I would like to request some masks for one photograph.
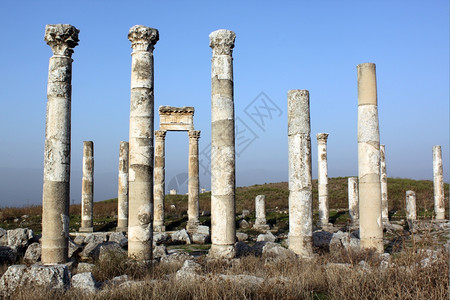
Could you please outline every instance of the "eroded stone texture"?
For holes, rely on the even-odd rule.
[[[290,90],[288,93],[288,138],[289,160],[289,249],[299,255],[306,257],[311,257],[313,253],[312,250],[312,180],[311,157],[310,123],[309,92],[306,90]]]
[[[406,216],[407,220],[415,220],[417,219],[416,206],[416,195],[414,191],[410,190],[406,191]]]
[[[318,146],[318,182],[319,214],[319,226],[323,227],[327,227],[329,224],[329,214],[328,191],[328,178],[327,155],[327,145],[328,133],[319,133],[316,135]]]
[[[155,157],[154,180],[154,222],[153,220],[154,231],[159,232],[165,231],[164,220],[164,206],[165,184],[165,138],[167,131],[165,130],[156,130],[155,133]]]
[[[358,184],[358,177],[349,177],[348,180],[348,197],[349,213],[352,223],[353,226],[358,226],[359,224],[359,205]]]
[[[376,76],[375,64],[371,63],[364,63],[357,66],[358,84],[358,157],[359,179],[359,207],[361,248],[365,249],[374,248],[378,252],[382,253],[384,251],[383,244],[383,228],[381,212],[380,157],[379,130],[378,118]]]
[[[386,165],[385,152],[385,145],[380,145],[380,176],[381,190],[382,212],[382,217],[383,223],[389,223],[389,217],[388,200],[387,179]]]
[[[210,34],[210,46],[213,52],[211,74],[211,85],[212,89],[211,106],[212,127],[211,132],[211,235],[212,245],[209,253],[209,257],[224,258],[235,257],[234,243],[236,238],[235,217],[235,139],[233,81],[233,64],[232,52],[234,47],[235,33],[224,29],[215,31]]]
[[[153,211],[153,160],[154,156],[153,145],[154,117],[154,102],[153,49],[159,38],[158,30],[140,25],[136,25],[131,28],[128,35],[133,50],[132,57],[130,112],[129,151],[129,215],[128,234],[129,238],[128,251],[129,256],[139,260],[148,260],[152,258]]]
[[[118,183],[118,221],[116,231],[121,232],[126,232],[128,228],[128,186],[129,172],[128,168],[129,162],[129,143],[125,141],[121,141],[119,151],[119,160]]]
[[[255,223],[253,226],[254,229],[261,230],[268,230],[271,228],[270,227],[267,223],[266,219],[265,200],[265,195],[257,195],[255,199],[255,212],[256,218]]]
[[[44,41],[52,48],[53,55],[50,59],[49,66],[47,93],[48,100],[47,105],[44,162],[43,203],[42,224],[42,262],[46,264],[63,263],[67,260],[68,245],[70,190],[71,115],[71,101],[72,55],[74,47],[78,45],[78,29],[71,25],[65,24],[58,24],[54,25],[46,25]]]
[[[433,171],[434,193],[434,204],[435,216],[436,220],[441,220],[445,219],[445,213],[444,190],[443,168],[442,159],[442,153],[440,144],[433,147]]]
[[[81,226],[79,229],[80,232],[93,232],[93,203],[94,181],[94,150],[92,141],[84,141],[83,146],[83,171],[82,184],[81,219]]]
[[[195,232],[199,224],[200,224],[199,219],[199,168],[198,145],[198,141],[200,137],[200,131],[192,130],[188,132],[189,138],[189,163],[188,170],[189,174],[188,185],[188,222],[186,228],[188,232]]]

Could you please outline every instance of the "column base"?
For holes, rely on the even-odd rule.
[[[116,227],[116,232],[128,232],[128,227]]]
[[[260,231],[264,231],[264,232],[270,229],[270,226],[267,224],[254,224],[252,228],[253,229]]]
[[[154,225],[153,231],[156,232],[164,232],[166,231],[166,227],[163,225]]]
[[[200,222],[198,221],[193,221],[189,222],[189,220],[186,226],[186,231],[190,233],[194,233],[197,232],[198,227],[200,224]]]
[[[92,233],[94,231],[93,228],[94,227],[80,227],[79,230],[79,232],[83,232]]]
[[[235,257],[236,253],[234,245],[222,245],[212,244],[210,249],[208,253],[208,258],[215,259],[231,259]]]
[[[295,253],[304,258],[309,258],[313,257],[312,240],[312,236],[295,236],[289,235],[288,240],[289,238],[289,250],[291,250]]]

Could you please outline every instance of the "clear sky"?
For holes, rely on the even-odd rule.
[[[429,1],[180,1],[2,1],[0,5],[0,35],[2,39],[0,50],[0,206],[35,204],[41,203],[48,61],[53,53],[43,39],[46,24],[69,23],[80,29],[80,41],[73,54],[72,109],[72,160],[71,201],[79,204],[81,190],[82,145],[84,140],[94,140],[95,166],[95,201],[116,197],[119,142],[128,138],[131,50],[127,36],[129,28],[137,24],[158,28],[161,37],[154,49],[155,73],[155,113],[160,105],[195,106],[194,127],[200,131],[201,186],[209,190],[210,180],[207,165],[211,131],[210,68],[212,51],[209,47],[209,33],[218,29],[231,29],[237,34],[234,55],[234,81],[236,124],[241,133],[237,142],[237,186],[269,182],[286,181],[288,176],[287,125],[287,91],[291,89],[308,89],[310,94],[313,164],[313,178],[317,177],[317,144],[315,135],[320,132],[328,132],[328,165],[330,177],[357,175],[357,89],[356,64],[374,62],[377,68],[378,99],[381,143],[386,144],[387,176],[432,180],[432,145],[442,145],[445,180],[449,181],[449,1]],[[184,192],[188,161],[188,138],[186,132],[168,132],[166,139],[166,181],[168,189],[174,187]],[[155,116],[155,129],[159,128],[159,119]],[[262,117],[254,114],[257,107]]]

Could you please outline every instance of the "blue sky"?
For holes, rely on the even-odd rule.
[[[291,89],[306,89],[310,91],[313,162],[313,178],[317,177],[317,146],[315,135],[319,132],[328,132],[328,164],[330,177],[357,175],[357,97],[356,64],[373,61],[377,67],[378,97],[381,143],[386,145],[387,167],[388,176],[432,180],[432,145],[442,145],[445,180],[449,179],[449,2],[437,0],[431,1],[168,1],[3,1],[0,5],[0,32],[2,39],[0,50],[0,140],[0,187],[1,191],[0,206],[37,204],[41,202],[47,78],[51,48],[43,42],[45,24],[68,23],[80,29],[80,42],[73,55],[72,130],[72,202],[80,202],[82,147],[83,140],[94,140],[95,166],[95,201],[116,197],[119,141],[128,140],[131,50],[127,35],[130,26],[140,24],[159,29],[160,39],[155,48],[155,112],[160,105],[195,106],[195,128],[201,131],[200,150],[206,153],[210,140],[210,62],[209,33],[220,28],[233,30],[237,35],[234,53],[234,80],[237,126],[245,130],[237,148],[237,186],[287,180],[287,91]],[[172,183],[171,187],[181,185],[187,172],[188,137],[184,132],[169,132],[166,139],[166,184],[178,175],[179,183]],[[265,102],[272,110],[262,120],[251,113]],[[201,187],[209,188],[208,171],[201,166]],[[155,117],[155,129],[159,128],[159,119]],[[207,160],[207,155],[201,155],[200,159]]]

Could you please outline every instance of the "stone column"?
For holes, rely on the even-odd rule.
[[[309,94],[308,90],[290,90],[288,93],[288,138],[289,160],[289,249],[304,257],[311,257],[313,253],[312,250],[312,179],[311,156],[310,123]]]
[[[382,212],[382,217],[383,223],[388,224],[389,224],[389,217],[388,200],[387,179],[386,165],[385,154],[385,145],[380,145],[380,178],[381,190]]]
[[[83,141],[83,163],[82,188],[81,211],[81,226],[79,229],[80,232],[93,232],[93,204],[94,182],[94,156],[93,141]]]
[[[254,226],[253,224],[253,229],[266,231],[270,229],[269,225],[268,225],[266,220],[265,201],[265,195],[257,195],[255,199],[255,210],[256,218]]]
[[[116,231],[121,232],[127,232],[128,228],[128,185],[129,173],[128,169],[129,159],[129,146],[128,142],[122,141],[120,142],[119,157],[118,186],[118,221]]]
[[[136,25],[131,28],[128,35],[133,50],[132,55],[131,89],[130,106],[129,161],[129,197],[128,256],[140,260],[150,260],[152,256],[153,218],[153,161],[154,157],[153,144],[154,114],[154,102],[153,49],[159,38],[158,30],[140,25]]]
[[[327,143],[328,133],[319,133],[316,135],[318,146],[318,187],[319,209],[319,225],[322,227],[327,227],[329,224],[329,214],[328,191],[328,179],[327,156]]]
[[[189,163],[188,170],[189,174],[188,183],[188,219],[187,228],[186,228],[188,232],[195,232],[199,224],[199,168],[198,145],[198,141],[200,137],[200,131],[192,130],[188,132],[189,138]]]
[[[433,171],[434,193],[434,204],[435,216],[436,220],[445,220],[445,213],[444,190],[443,167],[442,161],[442,157],[441,146],[437,145],[433,147]]]
[[[383,227],[381,215],[381,196],[380,173],[380,157],[379,134],[376,77],[375,64],[371,63],[364,63],[357,66],[358,88],[358,154],[359,182],[359,207],[360,227],[361,249],[375,248],[377,252],[384,252],[383,241]]]
[[[47,106],[45,139],[44,162],[43,195],[42,230],[42,252],[41,261],[45,264],[63,263],[67,261],[68,249],[69,225],[70,183],[71,124],[71,101],[72,55],[74,47],[78,45],[78,36],[79,30],[69,24],[58,24],[54,25],[46,25],[44,41],[51,47],[53,54],[49,62],[47,94],[48,101]]]
[[[349,214],[352,222],[352,226],[359,226],[359,205],[358,184],[358,178],[356,177],[349,177],[348,180],[348,194]]]
[[[235,216],[235,144],[234,111],[233,80],[233,63],[232,52],[234,47],[235,33],[228,30],[218,30],[209,34],[210,46],[213,50],[211,74],[211,114],[212,118],[211,137],[211,235],[212,245],[209,252],[209,256],[215,258],[231,258],[235,256],[234,244],[236,239]]]
[[[165,130],[155,130],[155,157],[154,180],[154,219],[153,221],[154,231],[159,232],[165,231],[164,220],[164,208],[165,186],[165,138],[167,131]]]
[[[406,191],[406,217],[408,221],[414,221],[417,219],[416,206],[416,195],[414,191],[410,190]]]

